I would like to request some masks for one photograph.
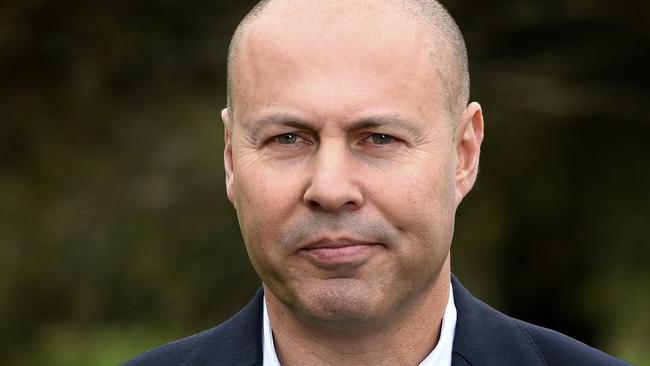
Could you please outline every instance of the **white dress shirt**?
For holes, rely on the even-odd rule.
[[[438,342],[433,350],[424,360],[420,362],[419,366],[451,366],[452,351],[457,317],[457,313],[454,302],[452,289],[450,284],[450,292],[447,305],[444,312],[440,335]],[[281,366],[275,350],[270,320],[268,314],[265,297],[264,299],[263,306],[263,366]]]

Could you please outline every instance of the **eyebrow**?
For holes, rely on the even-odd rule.
[[[369,128],[386,127],[386,126],[408,131],[414,135],[421,135],[421,130],[415,121],[405,118],[400,115],[395,113],[383,114],[366,117],[360,119],[352,122],[348,128],[352,130],[356,130]]]
[[[407,131],[418,137],[422,132],[417,123],[396,113],[390,113],[388,114],[378,114],[354,120],[345,126],[345,130],[359,130],[371,128],[386,127],[393,127],[398,129]],[[315,131],[317,128],[311,123],[294,115],[286,113],[273,113],[251,121],[245,124],[245,128],[251,138],[256,139],[262,129],[270,125],[284,126],[302,130]]]
[[[273,113],[245,123],[244,127],[251,139],[256,139],[262,129],[270,125],[285,126],[303,130],[314,130],[314,127],[307,122],[293,115],[284,113]]]

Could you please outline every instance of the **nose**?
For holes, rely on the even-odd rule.
[[[304,203],[313,209],[331,213],[338,213],[342,210],[356,210],[362,206],[364,198],[359,186],[359,175],[355,174],[352,154],[344,144],[338,145],[332,144],[326,145],[322,141],[319,150],[313,158],[313,164],[311,168],[311,179],[303,197]]]

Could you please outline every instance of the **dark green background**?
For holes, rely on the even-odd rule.
[[[181,337],[220,322],[246,303],[260,285],[245,255],[233,209],[225,197],[222,157],[223,139],[219,113],[225,102],[225,60],[227,44],[238,21],[254,3],[250,1],[0,1],[0,365],[113,365],[162,342]],[[650,1],[459,1],[445,1],[465,33],[469,49],[473,99],[482,102],[487,122],[479,183],[460,208],[452,260],[454,271],[474,293],[506,313],[558,330],[638,364],[650,365],[650,238],[650,71]]]

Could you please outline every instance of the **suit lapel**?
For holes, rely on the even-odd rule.
[[[233,357],[232,361],[225,364],[231,365],[252,366],[262,365],[262,357],[263,353],[262,346],[262,333],[263,293],[261,288],[256,294],[253,300],[239,313],[234,318],[230,328],[227,333],[230,333],[232,343],[229,344]]]
[[[251,366],[262,365],[262,337],[261,333],[262,319],[262,308],[263,294],[261,288],[249,304],[227,321],[217,327],[198,335],[200,338],[196,345],[184,361],[183,365],[210,366],[214,365],[243,366]]]
[[[454,275],[452,275],[452,283],[455,302],[458,314],[453,347],[452,366],[480,365],[484,366],[493,365],[497,366],[516,365],[546,365],[545,361],[539,357],[538,351],[532,341],[518,325],[515,320],[493,309],[471,295]]]

